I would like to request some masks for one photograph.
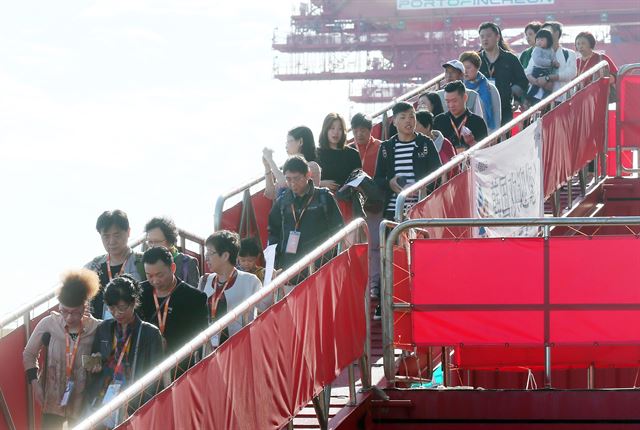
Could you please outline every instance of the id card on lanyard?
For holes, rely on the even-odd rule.
[[[211,297],[210,309],[211,321],[213,321],[217,314],[217,309],[220,301],[225,291],[233,286],[237,277],[237,270],[234,268],[232,272],[229,276],[227,280],[222,286],[223,287],[218,287],[217,279],[217,275],[213,278],[212,284],[215,289]],[[219,344],[220,333],[216,333],[210,340],[212,346],[216,348]]]
[[[131,334],[129,334],[127,338],[117,361],[114,369],[113,378],[107,389],[103,398],[102,405],[107,403],[120,393],[121,389],[125,381],[124,376],[121,378],[117,377],[123,373],[122,368],[123,364],[122,364],[124,356],[128,354],[130,348],[131,338]],[[114,333],[114,352],[115,350],[115,345],[117,345],[117,339]]]
[[[166,298],[163,305],[163,309],[161,313],[161,307],[158,299],[157,290],[153,287],[153,296],[156,312],[158,323],[158,327],[160,331],[163,336],[166,328],[166,323],[168,315],[169,305],[173,291],[175,290],[177,283],[178,282],[174,280],[176,283],[172,288]]]
[[[457,138],[458,142],[461,145],[465,145],[466,147],[466,144],[462,136],[463,133],[462,133],[468,118],[468,116],[465,116],[465,117],[458,127],[456,126],[453,120],[454,119],[450,117],[450,119],[451,125]]]
[[[74,388],[73,374],[73,370],[78,351],[78,348],[81,340],[82,330],[82,325],[80,331],[74,345],[73,350],[71,350],[71,336],[67,328],[65,326],[65,336],[66,346],[65,350],[66,368],[66,382],[65,389],[60,404],[61,407],[66,407],[68,404]]]
[[[292,202],[291,206],[291,210],[292,214],[295,224],[294,230],[289,232],[287,243],[285,248],[285,252],[291,254],[296,254],[297,252],[301,234],[299,231],[299,227],[303,216],[307,209],[313,199],[315,193],[315,189],[301,210],[299,217],[296,216],[295,206]]]
[[[124,274],[125,268],[132,253],[129,253],[122,264],[121,268],[115,277],[118,277]],[[114,319],[114,317],[109,310],[107,306],[103,306],[103,320]],[[107,267],[108,283],[113,279],[111,268],[110,259],[110,255],[107,254]]]

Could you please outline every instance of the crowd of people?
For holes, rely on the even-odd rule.
[[[347,123],[342,115],[330,112],[323,122],[317,146],[311,128],[302,125],[288,132],[285,148],[288,158],[281,169],[273,159],[273,149],[264,148],[265,196],[274,201],[268,217],[268,244],[276,245],[275,269],[288,269],[343,226],[351,217],[365,216],[369,229],[369,289],[372,299],[380,296],[380,257],[377,231],[382,219],[394,219],[398,194],[512,119],[517,106],[530,106],[603,59],[609,62],[613,77],[618,70],[608,56],[594,52],[596,42],[593,34],[582,32],[575,37],[576,52],[559,46],[563,28],[559,22],[529,23],[524,30],[530,47],[517,56],[504,41],[499,25],[489,22],[479,26],[481,50],[463,52],[459,58],[444,62],[445,84],[440,91],[421,94],[416,104],[398,102],[393,106],[393,136],[383,142],[372,136],[373,120],[359,112],[350,121],[354,141],[347,141]],[[95,224],[106,253],[90,261],[84,268],[65,274],[58,292],[59,310],[39,321],[23,353],[27,380],[42,408],[42,428],[60,428],[66,420],[74,421],[97,409],[190,339],[262,288],[266,270],[261,266],[263,245],[252,238],[241,240],[236,232],[219,231],[206,238],[204,256],[210,273],[201,275],[198,260],[177,246],[178,231],[172,219],[155,217],[145,225],[147,251],[141,254],[129,248],[130,228],[126,212],[115,210],[102,213]],[[263,301],[248,318],[239,318],[211,340],[207,351],[212,351],[272,303]],[[111,428],[162,387],[156,386],[142,394],[139,400],[103,423],[106,428]],[[197,353],[170,376],[176,378],[198,359]],[[46,352],[43,369],[39,369],[40,352]],[[405,209],[417,201],[416,196],[407,198]],[[381,316],[379,306],[373,318]]]

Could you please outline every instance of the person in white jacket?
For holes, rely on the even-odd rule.
[[[530,62],[525,70],[526,77],[532,85],[536,85],[540,87],[544,87],[552,92],[557,90],[577,76],[577,57],[575,51],[561,47],[559,41],[562,34],[563,28],[561,23],[554,21],[548,21],[543,24],[542,28],[551,31],[553,38],[553,49],[555,53],[555,57],[559,65],[558,70],[549,75],[536,78],[532,76],[534,63]],[[562,96],[559,101],[565,100]]]

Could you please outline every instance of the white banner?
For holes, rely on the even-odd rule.
[[[554,0],[397,0],[397,10],[451,9],[456,8],[469,8],[492,7],[525,6],[550,5],[554,5]]]
[[[539,120],[511,138],[491,147],[477,151],[471,156],[472,192],[475,218],[544,217],[542,155],[542,122]],[[476,237],[500,237],[533,236],[538,232],[537,227],[508,227],[492,228],[480,227],[473,232]]]

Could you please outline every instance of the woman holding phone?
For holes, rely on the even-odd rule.
[[[32,386],[34,395],[42,410],[41,429],[61,429],[66,422],[72,423],[80,417],[83,395],[88,374],[82,364],[82,357],[89,355],[99,321],[90,316],[88,303],[98,292],[100,285],[99,279],[95,272],[85,269],[69,272],[63,276],[62,284],[57,293],[59,303],[58,312],[53,312],[38,323],[28,341],[23,353],[23,362],[28,383]],[[38,366],[39,355],[44,349],[47,353],[44,369],[40,370]]]

